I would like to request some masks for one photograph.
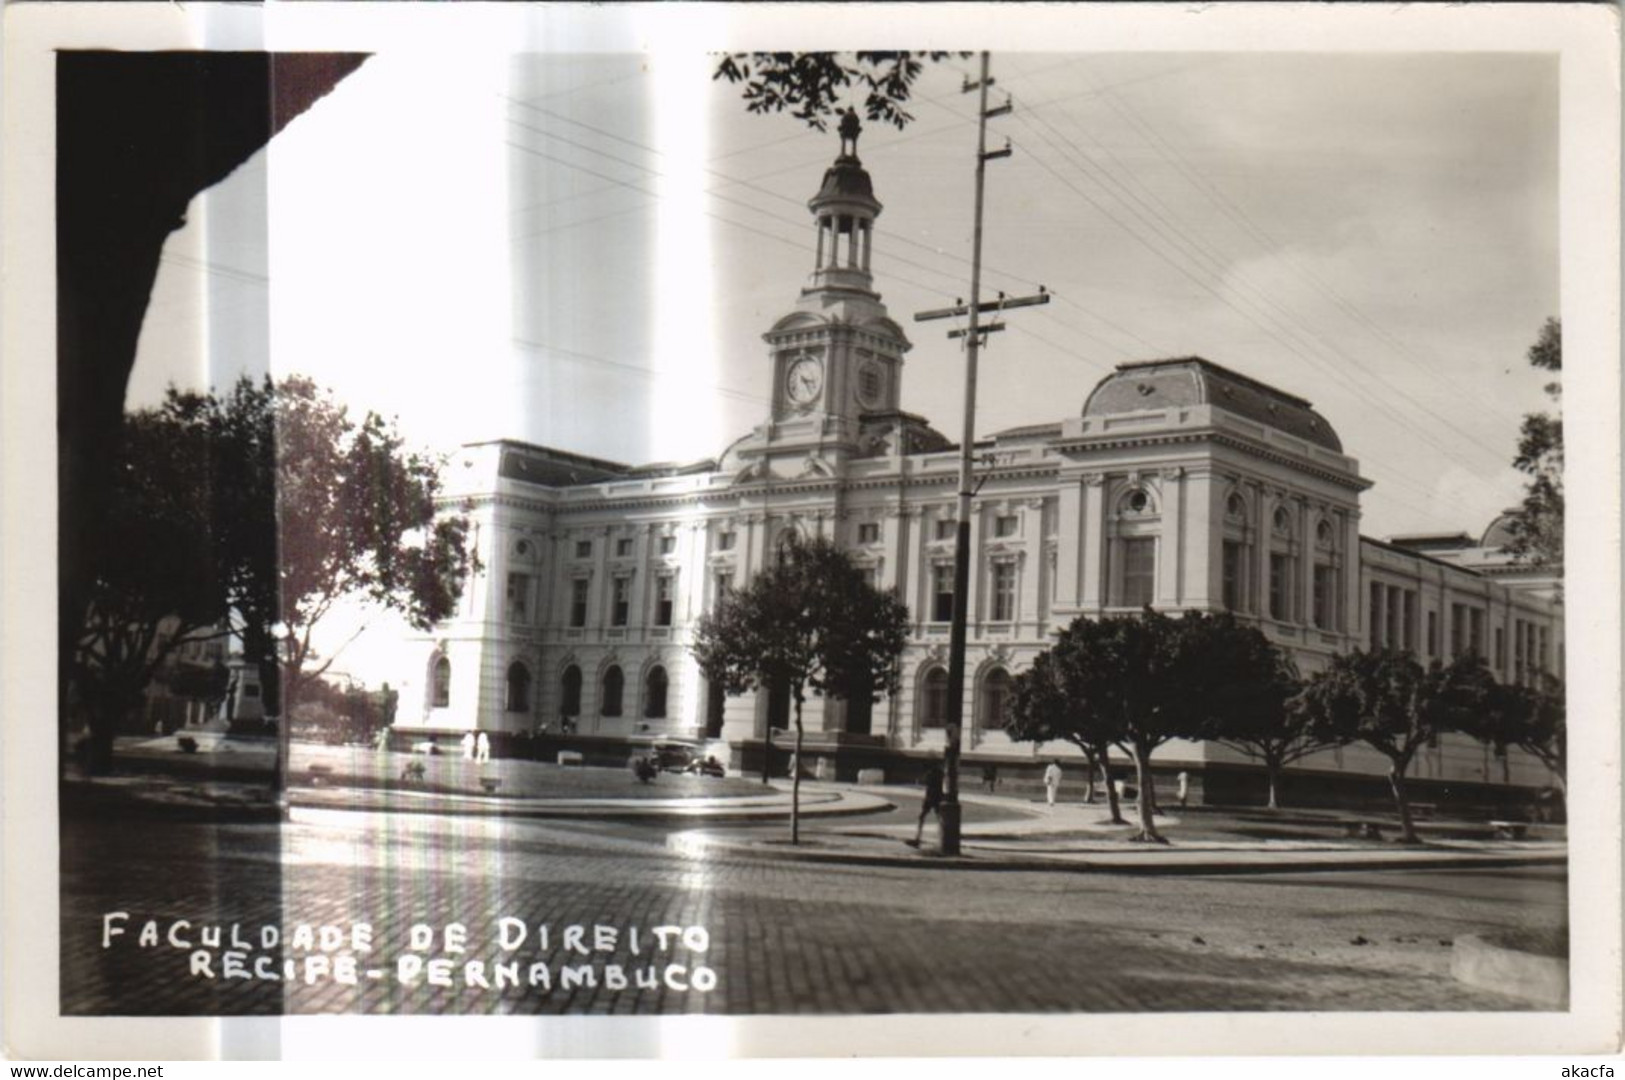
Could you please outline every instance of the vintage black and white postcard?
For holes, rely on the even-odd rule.
[[[1604,1052],[1619,1045],[1618,62],[1613,8],[1127,5],[378,8],[178,5],[10,7],[5,66],[5,649],[7,1042],[26,1055],[303,1056],[458,1017],[528,1017],[481,1029],[518,1054],[659,1056],[682,1031],[725,1054],[1165,1053],[1173,1013],[1181,1052]]]

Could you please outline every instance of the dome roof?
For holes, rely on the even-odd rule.
[[[882,206],[874,196],[872,180],[856,156],[842,154],[826,171],[819,191],[809,202],[809,208],[816,212],[819,207],[829,202],[856,202],[868,208],[872,214],[877,214]]]
[[[1517,514],[1516,510],[1506,510],[1494,519],[1485,530],[1479,546],[1486,549],[1504,549],[1512,544],[1514,537],[1512,526]]]
[[[1136,412],[1179,406],[1209,404],[1341,454],[1342,442],[1330,424],[1312,408],[1311,403],[1199,357],[1125,363],[1096,386],[1084,404],[1082,415],[1086,417]]]

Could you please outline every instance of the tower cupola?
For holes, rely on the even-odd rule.
[[[815,218],[817,233],[815,267],[810,284],[810,289],[847,289],[872,292],[870,265],[873,224],[883,206],[874,196],[872,183],[857,154],[857,141],[862,129],[856,111],[849,109],[842,117],[838,129],[841,139],[840,154],[826,171],[820,188],[807,205]]]

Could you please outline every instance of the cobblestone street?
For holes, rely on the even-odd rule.
[[[307,811],[285,827],[70,821],[63,842],[63,1012],[72,1014],[425,1013],[772,1013],[1514,1009],[1520,1002],[1460,986],[1448,975],[1451,938],[1508,926],[1563,926],[1567,886],[1561,869],[1136,878],[1107,875],[826,866],[748,859],[688,861],[665,852],[660,828]],[[295,941],[300,924],[346,935],[330,952]],[[223,977],[233,923],[247,947],[235,953],[248,977]],[[370,951],[351,948],[356,923],[371,924]],[[655,931],[668,926],[704,928],[686,941]],[[204,928],[217,925],[227,944],[207,949]],[[355,959],[353,982],[333,977],[347,956]],[[409,940],[415,923],[435,934],[432,945]],[[615,941],[593,941],[593,926],[616,927]],[[103,916],[127,911],[106,941]],[[464,924],[467,942],[446,941],[450,924]],[[499,940],[501,918],[511,936],[524,926],[524,942]],[[200,949],[212,978],[190,972]],[[265,927],[275,927],[281,944],[262,948]],[[142,944],[141,931],[151,919],[158,944]]]

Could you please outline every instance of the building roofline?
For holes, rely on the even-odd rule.
[[[619,462],[507,437],[463,443],[463,448],[474,448],[488,446],[502,446],[539,453],[557,461],[567,462],[617,472],[627,472],[636,467]]]
[[[1115,370],[1120,372],[1159,367],[1167,367],[1185,364],[1194,364],[1211,370],[1265,394],[1278,398],[1305,409],[1313,409],[1312,402],[1197,355],[1125,362],[1117,365]]]
[[[1442,567],[1450,568],[1475,577],[1486,577],[1480,571],[1460,563],[1438,558],[1421,551],[1404,547],[1382,540],[1362,534],[1360,538],[1361,542],[1396,553],[1420,559]]]

